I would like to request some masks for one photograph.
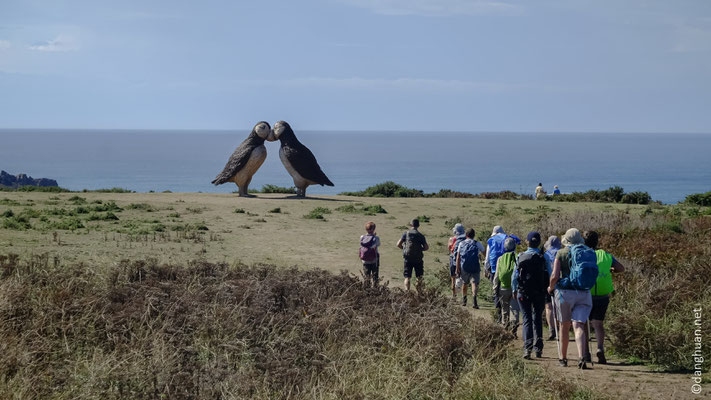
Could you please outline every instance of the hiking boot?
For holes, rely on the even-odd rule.
[[[529,350],[524,350],[523,357],[524,359],[529,360],[531,359],[531,351]]]
[[[552,341],[556,340],[556,336],[553,332],[552,335],[551,333],[547,340],[550,341]]]
[[[473,299],[473,308],[475,309],[479,309],[478,302],[477,303],[477,299],[475,296]]]
[[[598,362],[598,364],[607,364],[605,356],[603,351],[601,350],[597,350],[596,355]]]
[[[591,358],[591,354],[590,353],[586,353],[584,357],[583,356],[583,361],[588,362],[592,362]]]
[[[466,306],[467,304],[467,297],[465,296],[463,297],[462,298],[462,306]]]
[[[578,362],[578,368],[582,370],[584,370],[589,369],[586,364],[586,363],[584,359],[580,359]]]
[[[564,358],[565,359],[559,359],[559,365],[562,367],[567,367],[568,361],[568,360]]]
[[[536,351],[535,353],[535,357],[537,358],[541,358],[542,356],[542,351]]]

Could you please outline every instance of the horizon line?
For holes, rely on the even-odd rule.
[[[318,129],[298,128],[303,132],[320,132],[359,133],[375,132],[380,133],[435,133],[458,134],[497,134],[501,133],[510,134],[618,134],[629,135],[651,134],[674,135],[678,134],[685,135],[707,135],[711,134],[711,130],[705,131],[617,131],[553,130],[549,131],[539,130],[524,131],[506,130],[474,130],[470,131],[458,130],[424,130],[420,129],[412,130],[400,130],[352,129]],[[0,132],[7,131],[110,131],[136,132],[147,131],[172,132],[223,132],[225,133],[237,131],[242,132],[247,130],[251,131],[252,128],[26,128],[6,128],[0,127]]]

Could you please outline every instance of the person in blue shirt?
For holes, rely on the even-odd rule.
[[[541,358],[543,349],[542,328],[542,316],[544,308],[546,292],[550,276],[543,253],[540,248],[541,238],[539,232],[531,231],[527,237],[528,249],[518,256],[512,279],[512,288],[518,301],[523,317],[524,359],[530,359],[533,350],[537,358]]]
[[[553,194],[556,195],[562,194],[561,193],[559,189],[558,185],[555,185],[554,188]]]

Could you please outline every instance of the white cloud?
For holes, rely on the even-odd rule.
[[[5,49],[7,49],[11,47],[11,45],[10,41],[4,40],[0,40],[0,50]]]
[[[431,16],[435,17],[444,16],[469,15],[488,15],[492,14],[507,15],[515,15],[523,13],[523,8],[519,5],[514,4],[501,1],[489,0],[339,0],[342,2],[354,6],[370,9],[377,14],[390,15],[408,15]]]
[[[37,43],[33,45],[29,46],[29,49],[38,51],[51,52],[61,52],[74,51],[79,49],[78,44],[73,37],[66,35],[60,35],[53,39],[48,41]]]

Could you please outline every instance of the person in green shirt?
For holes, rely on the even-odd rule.
[[[596,354],[599,364],[606,364],[606,359],[604,353],[604,344],[605,332],[603,323],[610,300],[610,295],[614,290],[612,278],[612,273],[624,272],[624,266],[609,253],[601,249],[597,249],[599,237],[598,233],[594,231],[584,231],[583,237],[587,246],[595,250],[597,258],[598,272],[598,276],[596,284],[591,290],[592,300],[592,309],[589,317],[589,321],[595,332],[597,344],[597,350]],[[591,358],[590,349],[588,349],[586,356],[588,360]]]

